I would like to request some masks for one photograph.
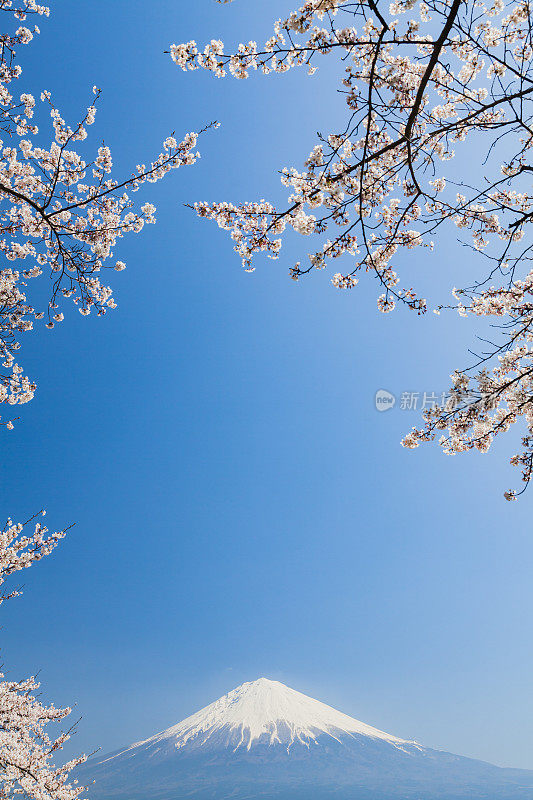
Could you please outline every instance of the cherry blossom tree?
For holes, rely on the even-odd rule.
[[[429,303],[399,274],[408,271],[410,250],[437,247],[449,225],[459,229],[470,252],[480,258],[464,258],[471,270],[464,286],[453,290],[454,299],[436,298],[436,314],[449,307],[465,317],[484,317],[497,328],[473,363],[455,371],[448,401],[427,411],[422,428],[411,430],[402,443],[411,449],[438,436],[445,453],[453,454],[475,449],[486,453],[495,437],[520,421],[525,431],[522,450],[510,460],[521,469],[525,489],[533,471],[533,277],[530,242],[526,237],[533,218],[531,175],[533,73],[532,8],[527,0],[341,0],[310,0],[274,25],[272,36],[261,46],[251,40],[226,53],[222,42],[214,39],[200,48],[194,41],[170,46],[171,59],[183,70],[206,69],[218,77],[246,78],[253,72],[282,73],[299,68],[313,76],[324,55],[338,60],[340,88],[348,108],[345,127],[320,137],[300,168],[283,168],[281,181],[289,193],[285,207],[265,201],[246,203],[195,203],[196,213],[229,231],[244,268],[251,271],[259,254],[278,259],[285,233],[291,229],[311,239],[307,261],[294,264],[289,273],[294,280],[340,262],[330,281],[339,289],[353,289],[364,274],[374,277],[379,287],[377,306],[385,314],[400,306],[424,315]],[[464,179],[464,167],[454,167],[454,156],[462,150],[471,157],[471,175]],[[515,499],[517,492],[509,491],[506,499]]]
[[[109,148],[104,145],[88,156],[81,148],[95,119],[100,90],[93,86],[90,101],[79,122],[71,126],[63,119],[48,90],[43,90],[38,103],[30,93],[17,94],[13,83],[21,78],[21,68],[15,61],[17,48],[29,44],[40,31],[31,18],[49,15],[49,9],[33,0],[0,0],[1,17],[9,30],[1,35],[0,68],[0,166],[0,253],[6,262],[26,262],[22,267],[4,266],[0,269],[0,361],[4,370],[0,375],[0,402],[13,406],[25,403],[33,398],[36,386],[15,359],[21,334],[32,329],[36,320],[42,320],[49,330],[64,320],[63,304],[70,298],[84,316],[93,312],[101,316],[116,307],[111,288],[101,281],[101,271],[107,267],[121,272],[126,264],[114,258],[114,246],[126,232],[139,233],[146,224],[155,223],[155,206],[148,202],[138,207],[133,196],[143,184],[159,181],[171,170],[194,164],[200,154],[196,150],[198,133],[189,133],[179,142],[172,133],[163,143],[161,152],[148,164],[138,164],[130,175],[121,180],[112,177],[113,162]],[[47,309],[35,308],[30,298],[31,280],[47,274],[51,279],[50,300]],[[52,138],[43,138],[34,120],[45,111],[51,120]],[[3,424],[12,429],[13,421],[4,418]]]
[[[70,708],[59,709],[52,705],[43,705],[36,695],[39,685],[34,677],[19,681],[7,681],[0,672],[0,799],[5,800],[19,794],[37,800],[75,800],[86,790],[70,778],[71,771],[86,760],[85,755],[72,759],[59,767],[52,761],[71,735],[72,729],[58,736],[50,736],[47,726],[60,722],[72,712]],[[27,568],[50,553],[65,535],[67,529],[51,534],[39,519],[45,512],[40,513],[23,523],[15,523],[9,518],[0,533],[0,585],[15,572]],[[0,594],[0,603],[21,593],[16,590],[6,594]]]

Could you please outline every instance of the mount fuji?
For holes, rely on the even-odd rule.
[[[533,771],[505,769],[483,762],[424,747],[416,742],[395,737],[346,715],[279,682],[261,678],[253,682],[245,683],[176,725],[152,737],[105,756],[93,759],[79,768],[77,776],[81,784],[94,781],[89,793],[92,800],[464,800],[533,800]]]

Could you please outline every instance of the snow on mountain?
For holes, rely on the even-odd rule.
[[[415,742],[395,737],[340,712],[277,681],[261,678],[240,686],[181,722],[153,736],[103,757],[93,759],[79,768],[78,777],[81,785],[93,781],[89,794],[91,800],[497,800],[533,800],[533,771],[500,769],[493,765],[425,747]]]
[[[343,735],[352,737],[356,734],[386,741],[396,746],[413,743],[397,738],[342,713],[281,683],[263,677],[255,681],[245,683],[181,722],[148,739],[131,745],[127,751],[147,744],[172,740],[174,748],[180,749],[193,742],[203,745],[220,738],[221,733],[227,734],[229,739],[238,738],[234,750],[242,747],[250,750],[254,742],[267,739],[269,744],[285,744],[289,750],[296,742],[308,747],[323,734],[340,741]]]

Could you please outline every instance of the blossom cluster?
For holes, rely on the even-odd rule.
[[[70,737],[70,731],[51,738],[46,726],[63,721],[71,712],[71,708],[58,708],[53,705],[44,705],[38,698],[39,683],[33,677],[18,681],[10,681],[0,672],[0,797],[7,799],[17,795],[22,795],[33,800],[78,800],[85,791],[70,775],[73,769],[86,760],[85,756],[77,757],[59,766],[55,762],[56,756]],[[65,535],[65,530],[49,534],[48,530],[37,517],[44,516],[44,511],[24,523],[14,523],[10,518],[0,533],[0,585],[15,572],[27,568],[50,553]],[[19,593],[15,590],[0,596],[0,602]]]
[[[528,398],[533,397],[527,364],[533,320],[528,311],[530,298],[515,306],[531,255],[525,236],[533,216],[531,177],[533,74],[533,12],[527,0],[393,0],[388,7],[369,0],[354,4],[348,0],[310,0],[274,25],[273,35],[260,46],[253,40],[226,51],[223,43],[215,38],[203,47],[192,41],[170,47],[171,58],[182,70],[204,69],[221,78],[227,75],[243,80],[254,72],[280,74],[301,66],[312,76],[324,55],[339,60],[340,89],[348,110],[346,126],[320,137],[300,168],[285,167],[280,174],[288,202],[280,207],[264,200],[254,203],[195,203],[196,212],[229,231],[245,270],[252,271],[258,255],[280,258],[284,236],[290,227],[310,241],[308,261],[290,266],[289,275],[294,280],[341,259],[330,280],[337,289],[353,289],[363,273],[374,276],[379,286],[377,306],[384,314],[401,305],[423,315],[429,304],[401,275],[410,264],[410,251],[424,248],[428,256],[445,234],[446,227],[460,231],[468,250],[487,260],[489,277],[483,276],[464,288],[455,307],[461,316],[504,317],[503,338],[483,360],[483,371],[476,379],[483,398],[491,366],[498,408],[481,411],[482,403],[433,412],[424,431],[407,435],[404,444],[410,447],[429,437],[433,426],[450,431],[442,443],[447,452],[460,452],[473,446],[485,453],[496,435],[519,418],[527,429],[523,452],[511,460],[522,467],[526,484],[531,476],[531,424]],[[467,175],[463,165],[454,167],[456,151],[477,154]],[[486,288],[496,273],[502,277],[502,290]],[[518,317],[520,334],[512,327]]]
[[[526,434],[522,439],[523,451],[511,457],[511,464],[520,468],[525,490],[533,474],[533,269],[521,280],[515,280],[509,288],[492,286],[482,292],[472,293],[467,304],[462,302],[458,307],[462,315],[486,316],[510,320],[506,325],[508,333],[503,343],[497,350],[494,365],[479,370],[457,371],[451,375],[453,383],[451,395],[455,402],[454,406],[438,406],[425,413],[425,424],[423,428],[414,428],[403,440],[404,447],[417,448],[421,442],[433,440],[439,434],[439,442],[448,455],[475,449],[483,453],[487,452],[496,436],[509,430],[511,426],[520,421],[526,426]],[[515,500],[519,492],[511,489],[504,494],[508,500]],[[466,300],[466,293],[456,294]]]
[[[15,405],[31,401],[36,387],[34,380],[26,377],[14,357],[20,346],[20,334],[33,328],[36,320],[42,320],[49,330],[65,319],[64,304],[69,298],[84,317],[93,312],[100,316],[116,306],[111,287],[101,277],[105,268],[122,271],[127,265],[114,257],[115,246],[126,233],[139,233],[146,224],[154,223],[156,208],[149,202],[135,203],[135,194],[144,184],[157,182],[177,168],[194,164],[199,157],[196,133],[188,133],[181,141],[173,135],[166,138],[158,155],[149,163],[139,163],[130,175],[121,180],[114,177],[111,151],[104,143],[92,153],[83,145],[95,120],[100,90],[93,86],[90,100],[79,122],[70,126],[54,103],[51,91],[43,90],[39,100],[26,91],[16,96],[12,83],[21,77],[21,67],[15,63],[16,48],[31,41],[40,29],[21,25],[11,34],[3,34],[3,49],[0,55],[0,246],[0,254],[6,265],[0,268],[0,359],[4,368],[0,375],[0,402]],[[16,9],[10,0],[0,0],[0,10],[12,12],[18,23],[33,14],[48,15],[48,9],[31,0],[23,0]],[[47,308],[36,308],[30,299],[31,281],[42,276],[51,277],[51,293]],[[40,133],[34,118],[49,117],[53,138],[46,140]],[[6,262],[21,262],[17,270]],[[7,427],[13,427],[12,420],[6,420]]]

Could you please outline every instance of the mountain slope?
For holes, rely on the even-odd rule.
[[[227,736],[227,746],[249,750],[255,744],[263,742],[286,745],[288,749],[299,743],[308,746],[323,734],[336,739],[335,732],[342,736],[359,734],[384,740],[394,744],[401,744],[405,741],[389,735],[342,713],[279,682],[261,678],[256,681],[243,684],[208,706],[174,726],[147,740],[133,744],[128,750],[147,744],[171,740],[177,750],[187,746],[204,748]]]
[[[90,793],[93,800],[277,800],[389,800],[396,797],[405,800],[533,800],[533,772],[502,769],[486,763],[423,747],[417,743],[389,735],[277,682],[262,678],[243,685],[169,729],[124,749],[87,763],[79,771],[79,781],[95,780]]]

